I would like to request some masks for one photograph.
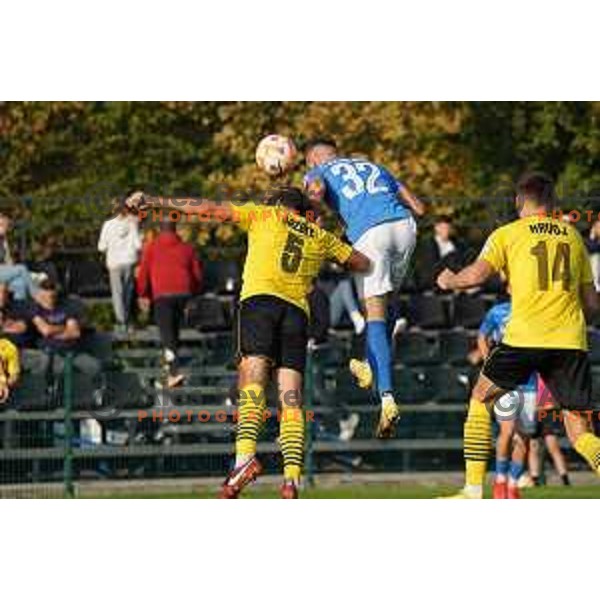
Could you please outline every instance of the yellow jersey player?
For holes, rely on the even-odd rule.
[[[248,233],[248,245],[237,323],[239,365],[238,384],[239,392],[235,466],[222,486],[221,498],[236,499],[244,487],[261,474],[262,468],[256,456],[257,440],[266,412],[265,390],[273,373],[278,387],[280,434],[280,442],[284,465],[284,483],[281,490],[282,498],[296,498],[303,460],[305,419],[302,408],[303,375],[306,356],[308,317],[307,294],[324,261],[333,260],[356,272],[366,272],[371,266],[368,258],[306,218],[311,206],[303,193],[296,188],[282,187],[267,193],[264,204],[249,201],[239,205],[230,202],[189,199],[147,199],[134,194],[128,204],[159,206],[165,209],[200,215],[202,219],[232,220]]]
[[[492,439],[491,416],[491,403],[526,382],[535,371],[539,373],[562,411],[569,440],[577,452],[588,461],[593,470],[600,473],[600,438],[593,435],[589,422],[590,411],[594,409],[591,394],[591,377],[587,349],[586,318],[599,308],[588,255],[580,234],[572,225],[548,216],[556,205],[556,197],[552,181],[542,173],[525,174],[518,182],[515,200],[520,219],[499,228],[489,237],[479,257],[475,262],[458,273],[445,270],[438,276],[438,286],[445,290],[459,290],[479,286],[495,273],[504,272],[512,289],[512,310],[502,342],[492,350],[473,389],[464,430],[464,453],[466,465],[466,485],[457,498],[481,498]]]

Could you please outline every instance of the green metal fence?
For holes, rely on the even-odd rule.
[[[85,481],[93,481],[101,479],[120,480],[126,484],[136,469],[149,465],[148,478],[223,476],[232,452],[234,406],[202,404],[202,410],[213,416],[219,411],[226,413],[227,421],[218,425],[213,419],[206,423],[170,423],[166,417],[169,413],[168,407],[123,408],[101,421],[106,430],[125,420],[133,425],[127,445],[111,445],[105,442],[91,446],[84,445],[78,432],[81,422],[90,419],[91,411],[78,409],[75,401],[73,357],[68,355],[62,375],[62,407],[33,411],[5,410],[0,413],[0,425],[3,429],[0,462],[4,475],[0,489],[0,496],[44,496],[74,498],[83,480],[84,465],[88,465]],[[308,485],[315,485],[315,475],[327,464],[329,469],[332,463],[343,472],[353,472],[348,456],[372,458],[376,468],[395,470],[429,469],[429,461],[436,464],[450,458],[459,466],[462,442],[459,436],[447,437],[442,428],[436,434],[429,421],[446,421],[455,423],[455,432],[461,427],[464,410],[463,404],[414,404],[405,407],[405,417],[409,422],[424,419],[428,424],[427,437],[409,439],[401,437],[385,441],[375,439],[368,433],[349,441],[343,441],[330,434],[322,435],[320,424],[331,415],[331,408],[320,403],[317,382],[327,370],[318,351],[308,353],[305,387],[305,408],[314,413],[318,424],[308,423],[306,435],[305,480]],[[142,410],[147,414],[163,410],[164,416],[157,428],[178,433],[171,444],[138,443],[134,435]],[[278,473],[279,448],[274,435],[259,443],[258,450],[266,459],[267,470]],[[35,438],[27,439],[24,448],[20,440],[15,441],[14,425],[28,424],[45,442],[37,444]],[[375,403],[367,401],[352,407],[365,421],[375,421],[378,409]],[[122,467],[108,474],[98,475],[99,466],[105,462]],[[198,407],[179,403],[176,409],[182,412],[188,409],[198,411]],[[225,393],[226,388],[203,386],[213,393]],[[203,369],[208,375],[219,372],[216,366]],[[39,433],[50,430],[50,441]],[[141,372],[154,371],[146,366]],[[180,392],[194,393],[192,388]],[[206,435],[206,441],[197,438]]]
[[[64,468],[63,473],[64,491],[66,498],[73,498],[75,494],[73,478],[73,442],[74,436],[73,429],[73,355],[69,354],[65,360],[64,377]]]

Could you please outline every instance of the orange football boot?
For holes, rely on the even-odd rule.
[[[291,482],[286,482],[281,486],[280,490],[280,494],[282,499],[298,499],[298,491],[297,487],[295,483],[290,481]]]
[[[230,472],[221,488],[219,496],[220,499],[237,499],[243,488],[256,480],[263,472],[263,467],[256,457],[253,457],[244,464]]]
[[[508,486],[506,481],[501,481],[495,480],[493,486],[493,499],[508,499]]]
[[[510,485],[507,487],[508,491],[507,498],[510,499],[521,499],[521,496],[520,491],[517,485]]]

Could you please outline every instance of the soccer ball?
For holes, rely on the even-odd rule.
[[[260,169],[271,176],[283,175],[293,167],[297,153],[296,148],[292,140],[285,136],[273,134],[267,136],[261,140],[257,147],[255,155],[256,161]]]

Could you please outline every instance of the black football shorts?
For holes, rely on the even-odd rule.
[[[253,356],[260,356],[270,359],[274,367],[290,368],[304,374],[306,357],[308,318],[305,312],[300,308],[275,296],[267,295],[257,295],[245,299],[240,302],[237,318],[237,333],[238,357]]]
[[[501,343],[492,350],[483,367],[482,374],[499,387],[509,391],[527,383],[531,375],[536,372],[542,377],[554,399],[561,408],[569,410],[594,410],[598,408],[592,400],[590,364],[587,351],[568,349],[555,349],[514,347]]]

